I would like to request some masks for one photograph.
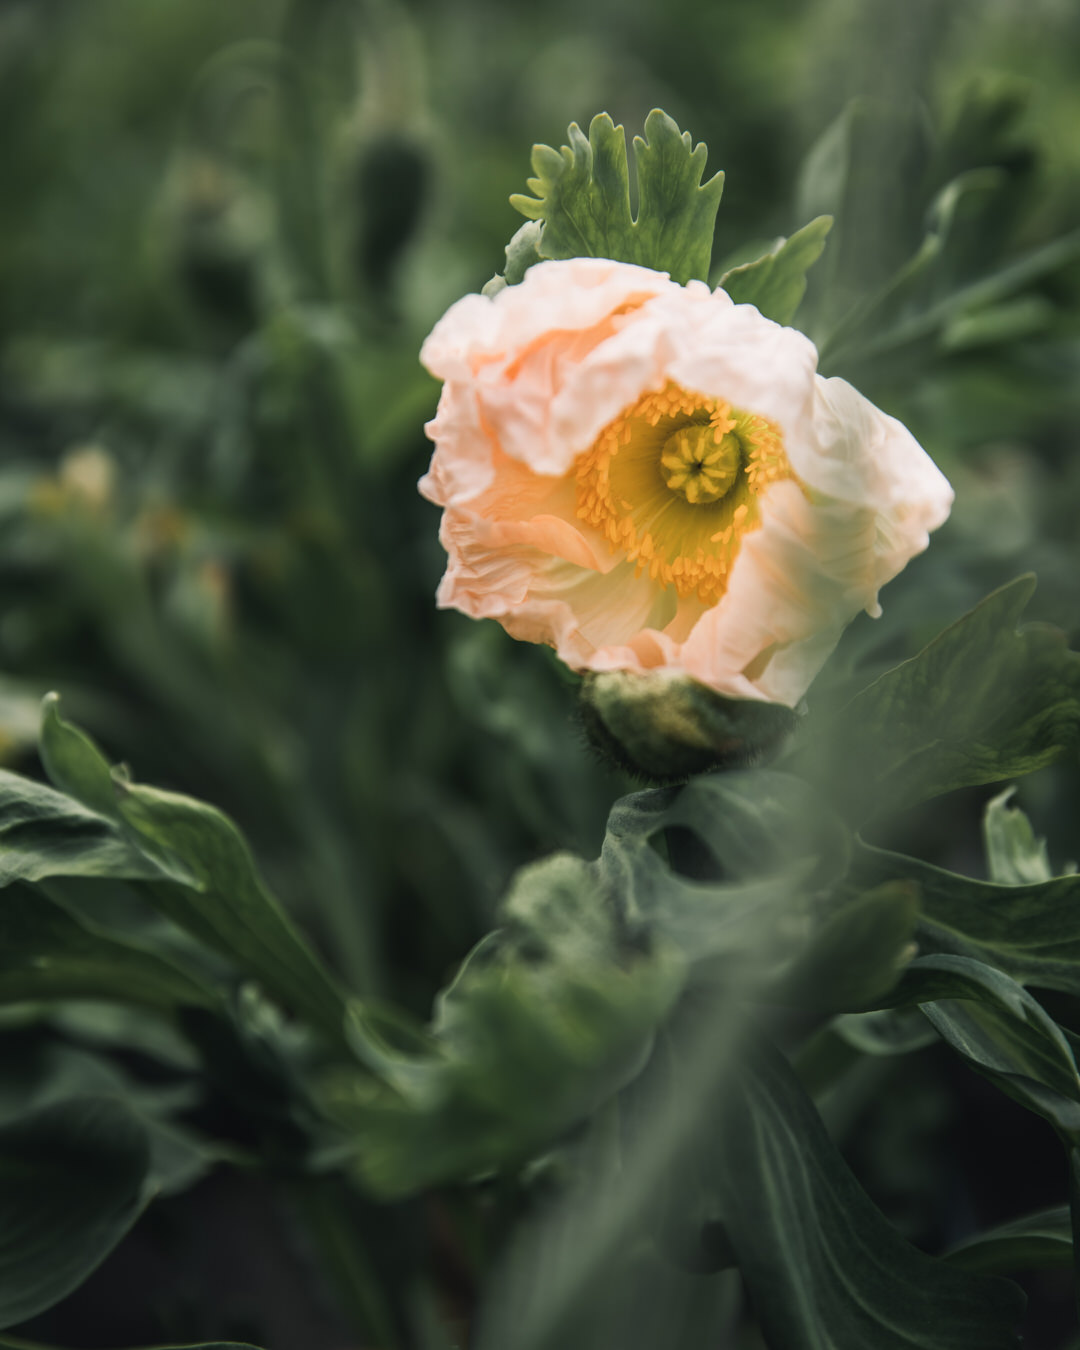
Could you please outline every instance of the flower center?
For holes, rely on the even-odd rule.
[[[793,478],[779,427],[760,416],[669,383],[663,390],[645,394],[604,428],[591,448],[579,456],[575,466],[578,517],[603,533],[613,554],[620,552],[664,587],[674,587],[680,597],[695,596],[706,604],[716,604],[726,589],[728,577],[744,536],[760,524],[758,499],[772,481]]]
[[[660,458],[661,473],[668,488],[682,495],[692,504],[717,502],[735,485],[741,467],[742,449],[738,437],[730,432],[723,433],[712,425],[690,424],[675,431],[665,441]]]

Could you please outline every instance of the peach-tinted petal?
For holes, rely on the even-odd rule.
[[[803,334],[765,319],[752,305],[729,305],[715,305],[692,314],[693,322],[680,328],[678,335],[679,352],[669,366],[669,375],[676,383],[760,414],[783,427],[786,443],[797,437],[812,404],[817,356],[815,347]]]
[[[474,371],[493,358],[514,358],[533,342],[555,331],[576,332],[601,324],[620,308],[638,305],[651,296],[672,290],[682,290],[664,273],[601,259],[583,258],[554,263],[545,261],[530,268],[520,286],[508,287],[493,296],[468,295],[451,307],[437,324],[421,348],[420,361],[434,375],[442,380],[459,376],[464,366]]]
[[[745,537],[724,597],[701,620],[680,653],[684,670],[719,689],[726,678],[735,678],[743,696],[754,696],[789,703],[797,702],[853,615],[876,595],[876,523],[873,511],[834,503],[813,506],[792,481],[772,485],[765,497],[760,528]]]
[[[855,502],[918,522],[924,532],[938,527],[947,518],[953,499],[952,487],[908,431],[898,420],[883,413],[843,380],[835,377],[816,381],[812,423],[813,434],[789,450],[793,466],[805,482],[836,499]]]
[[[448,383],[443,388],[435,417],[424,429],[437,446],[429,470],[420,480],[418,486],[421,493],[435,504],[445,506],[474,497],[489,486],[494,476],[492,444],[482,424],[476,399]]]

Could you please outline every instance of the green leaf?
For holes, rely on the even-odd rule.
[[[845,825],[803,780],[769,769],[700,776],[680,789],[645,792],[622,799],[612,810],[601,858],[601,873],[610,892],[618,897],[630,924],[675,943],[689,960],[715,977],[738,981],[748,997],[790,1002],[820,1010],[844,1010],[864,1006],[891,987],[912,951],[911,940],[917,909],[916,890],[904,881],[853,889],[835,885],[847,871],[851,845]]]
[[[887,1008],[864,1013],[848,1013],[833,1019],[829,1027],[849,1045],[862,1053],[879,1056],[888,1056],[911,1053],[936,1042],[937,1034],[916,1009]]]
[[[0,884],[58,876],[105,876],[154,882],[144,890],[146,899],[172,921],[261,981],[269,992],[337,1041],[344,1039],[345,1000],[335,982],[275,898],[263,888],[244,838],[229,819],[213,808],[189,798],[129,782],[113,772],[89,738],[60,719],[54,697],[46,702],[42,752],[58,781],[87,799],[83,802],[13,774],[0,772]],[[105,804],[105,781],[111,784],[112,799],[105,814],[86,803]]]
[[[723,173],[701,185],[707,153],[703,144],[693,147],[689,133],[682,133],[668,115],[654,108],[645,121],[645,139],[635,136],[633,144],[638,180],[638,218],[632,217],[625,136],[606,113],[592,118],[587,139],[575,122],[568,129],[569,144],[558,151],[545,145],[535,145],[531,159],[535,176],[527,181],[534,196],[512,195],[511,204],[526,217],[543,223],[537,251],[546,259],[600,256],[668,272],[677,283],[708,278],[715,219],[723,187]]]
[[[1069,650],[1061,631],[1039,623],[1016,628],[1035,586],[1034,577],[1025,576],[996,591],[931,642],[921,653],[880,677],[842,709],[808,719],[805,739],[795,758],[795,767],[816,779],[824,778],[852,819],[863,822],[888,810],[900,809],[957,788],[995,782],[1042,768],[1076,745],[1080,728],[1080,655]]]
[[[1023,1294],[1006,1281],[966,1273],[915,1250],[890,1226],[857,1183],[826,1132],[825,1126],[788,1066],[776,1052],[763,1045],[746,1057],[739,1083],[729,1085],[716,1144],[715,1165],[724,1225],[770,1350],[1000,1350],[1011,1350],[1019,1344],[1013,1329],[1023,1309]]]
[[[826,237],[833,223],[832,216],[819,216],[788,238],[779,241],[772,251],[753,261],[734,268],[720,277],[719,284],[737,304],[751,303],[766,317],[786,325],[790,324],[806,291],[806,274],[824,251]]]
[[[968,170],[945,185],[929,205],[926,232],[915,251],[897,267],[896,271],[870,294],[854,304],[831,329],[820,347],[821,363],[832,370],[837,362],[856,361],[867,345],[876,343],[884,331],[891,331],[897,312],[914,310],[925,312],[927,302],[919,303],[919,297],[931,284],[942,263],[944,252],[961,209],[967,210],[971,200],[985,199],[1003,188],[1003,174],[993,167]],[[926,335],[933,335],[933,325]]]
[[[363,1008],[350,1027],[358,1054],[371,1073],[335,1073],[326,1082],[325,1105],[357,1140],[357,1165],[367,1185],[381,1195],[396,1196],[529,1157],[608,1098],[638,1068],[653,1031],[683,986],[684,962],[669,944],[631,944],[611,906],[594,864],[558,854],[519,872],[503,905],[504,927],[481,941],[438,1001],[430,1033],[394,1025]]]
[[[794,776],[770,770],[745,770],[699,776],[680,789],[649,790],[620,799],[611,810],[600,862],[606,885],[620,897],[631,923],[656,925],[694,957],[726,951],[744,919],[752,930],[763,930],[779,921],[779,913],[754,918],[768,894],[778,892],[774,908],[791,904],[791,888],[796,878],[808,893],[825,889],[845,874],[850,858],[850,838],[845,826],[814,789]],[[800,948],[808,928],[807,916],[800,910],[793,939]],[[744,944],[740,939],[732,949],[744,954]]]
[[[345,999],[333,979],[274,897],[263,886],[246,843],[234,823],[214,808],[190,798],[133,783],[119,783],[119,814],[148,858],[157,863],[163,877],[177,877],[155,886],[147,897],[175,923],[227,957],[264,984],[269,992],[336,1041],[344,1037]]]
[[[817,1010],[847,1010],[869,1005],[893,987],[903,967],[918,950],[912,940],[918,909],[918,892],[909,882],[892,882],[852,896],[831,910],[814,933],[811,945],[782,983],[777,999]]]
[[[146,1130],[150,1155],[145,1185],[156,1195],[170,1195],[186,1189],[229,1155],[229,1151],[200,1137],[173,1117],[200,1104],[201,1090],[194,1081],[143,1082],[118,1067],[116,1061],[52,1038],[6,1048],[4,1082],[0,1079],[0,1122],[9,1123],[46,1106],[61,1106],[72,1099],[109,1097],[126,1107]],[[86,1004],[76,1005],[85,1017]]]
[[[1038,1211],[967,1239],[950,1250],[944,1259],[961,1268],[986,1274],[1003,1273],[1018,1270],[1068,1266],[1072,1264],[1073,1250],[1070,1211],[1068,1205]]]
[[[699,1272],[692,1280],[703,1298],[718,1297],[728,1281],[701,1276],[735,1261],[769,1350],[1013,1350],[1023,1295],[1007,1282],[960,1272],[913,1249],[889,1224],[858,1185],[788,1065],[755,1035],[744,1004],[726,985],[688,993],[658,1035],[650,1062],[619,1097],[621,1131],[605,1154],[599,1127],[583,1142],[564,1194],[536,1208],[490,1280],[477,1320],[477,1350],[513,1345],[521,1350],[590,1350],[594,1348],[728,1345],[734,1326],[696,1316],[688,1289],[679,1303],[662,1305],[671,1327],[651,1316],[646,1298],[637,1319],[624,1320],[623,1308],[635,1305],[643,1272],[633,1268],[633,1254],[659,1243],[671,1264]]]
[[[538,249],[542,227],[539,221],[527,221],[514,234],[505,249],[504,273],[495,275],[481,290],[484,295],[494,295],[507,286],[520,283],[529,267],[542,260]]]
[[[600,861],[601,874],[634,928],[674,943],[703,976],[739,985],[745,996],[835,1007],[834,997],[858,999],[869,991],[887,988],[895,979],[910,933],[913,901],[905,886],[867,898],[836,890],[851,858],[848,830],[820,794],[799,778],[770,770],[745,770],[697,777],[682,788],[648,791],[626,797],[613,807]]]
[[[794,1059],[794,1066],[801,1083],[813,1097],[819,1098],[836,1084],[865,1056],[892,1056],[911,1053],[938,1042],[940,1036],[917,1007],[887,1008],[864,1013],[843,1013],[821,1026],[803,1043]]]
[[[111,768],[89,736],[59,716],[59,694],[49,693],[43,702],[39,749],[46,774],[55,786],[90,809],[106,816],[116,817],[116,796]]]
[[[959,288],[945,297],[872,335],[844,330],[842,342],[831,339],[822,352],[822,363],[832,369],[841,364],[847,366],[881,358],[940,333],[964,336],[965,326],[969,332],[980,314],[992,313],[1018,292],[1040,280],[1071,265],[1080,254],[1080,230],[1073,231],[1035,248],[986,277]],[[1009,334],[1011,325],[1005,324],[1005,336]]]
[[[65,794],[5,770],[0,770],[0,887],[15,881],[37,881],[56,876],[82,876],[145,879],[160,876],[160,869],[131,844],[116,821],[91,810]]]
[[[862,96],[852,99],[807,154],[797,181],[795,218],[809,220],[825,214],[836,218],[836,227],[825,262],[813,277],[808,305],[816,330],[829,332],[867,295],[881,291],[904,265],[917,245],[923,229],[924,204],[912,187],[924,176],[931,138],[924,110],[915,97],[888,100]]]
[[[180,1005],[215,1006],[216,992],[174,963],[135,942],[108,933],[76,915],[38,889],[15,884],[0,892],[0,1003],[62,999],[101,999],[170,1013]]]
[[[1080,1080],[1068,1039],[1032,996],[1003,972],[966,956],[932,955],[913,960],[889,1000],[899,1005],[917,1003],[944,1040],[976,1069],[1016,1100],[1049,1121],[1063,1136],[1074,1140],[1080,1137]]]
[[[992,881],[1004,885],[1029,885],[1049,881],[1052,876],[1045,840],[1036,838],[1030,822],[1022,809],[1008,806],[1016,788],[1009,788],[988,802],[983,815],[983,832],[989,870]]]
[[[907,881],[917,888],[920,912],[915,935],[921,950],[966,956],[1001,969],[1018,982],[1080,995],[1080,876],[1070,875],[1031,885],[1001,885],[970,879],[906,856],[860,844],[856,848],[851,875],[852,886],[875,886],[891,881]]]
[[[53,1305],[82,1283],[133,1225],[147,1198],[144,1184],[149,1163],[147,1136],[137,1119],[114,1099],[86,1097],[48,1106],[0,1127],[0,1327],[20,1323]]]

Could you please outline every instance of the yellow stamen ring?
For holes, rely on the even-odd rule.
[[[664,587],[674,586],[681,597],[696,595],[708,605],[722,597],[743,537],[760,524],[758,499],[769,483],[793,477],[779,428],[761,416],[733,408],[723,399],[708,398],[669,383],[662,391],[646,394],[607,426],[575,465],[578,517],[603,533],[613,553],[622,552]]]

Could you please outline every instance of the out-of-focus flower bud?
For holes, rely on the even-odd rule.
[[[581,714],[589,738],[606,758],[638,777],[657,782],[674,781],[711,769],[746,766],[778,748],[796,723],[796,713],[782,704],[727,698],[690,677],[669,672],[608,671],[586,674],[581,691]]]
[[[67,498],[75,500],[96,514],[105,513],[113,499],[116,477],[116,463],[109,451],[98,445],[91,444],[74,447],[66,452],[61,461],[58,475],[61,488]]]
[[[416,232],[428,194],[429,170],[427,159],[414,138],[389,130],[376,139],[357,145],[351,188],[353,215],[351,235],[348,245],[354,271],[363,285],[378,296],[385,296],[392,282],[403,251]]]
[[[164,264],[180,284],[185,300],[204,318],[227,328],[236,336],[247,333],[257,322],[260,305],[259,261],[269,238],[270,222],[268,206],[256,187],[218,158],[203,152],[187,152],[178,159],[166,184],[161,215],[160,241],[164,250]]]

